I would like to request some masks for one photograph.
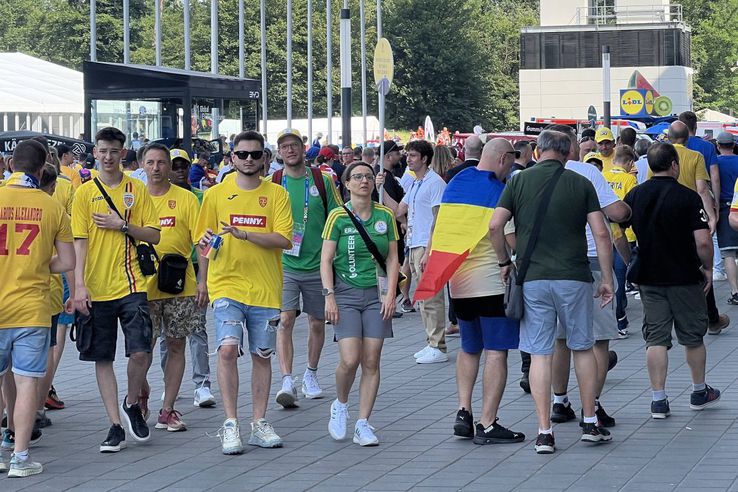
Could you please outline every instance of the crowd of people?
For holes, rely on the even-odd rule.
[[[667,142],[652,142],[626,127],[617,137],[605,126],[577,135],[570,126],[550,125],[534,142],[470,135],[461,150],[416,138],[403,146],[391,139],[382,143],[382,162],[374,148],[323,146],[288,128],[280,132],[273,150],[255,130],[234,135],[219,167],[207,152],[190,153],[154,142],[126,150],[126,137],[118,128],[103,128],[95,135],[92,165],[63,145],[52,147],[42,138],[23,141],[3,161],[6,173],[0,187],[0,268],[7,279],[0,287],[0,300],[18,308],[0,312],[0,408],[5,409],[0,466],[11,478],[40,474],[44,466],[30,459],[29,450],[50,420],[45,411],[65,408],[52,382],[71,326],[80,360],[94,362],[97,383],[110,426],[99,448],[102,453],[120,452],[130,440],[149,442],[150,366],[158,341],[164,389],[154,428],[174,433],[188,428],[175,406],[183,381],[189,346],[195,407],[214,407],[208,351],[215,351],[218,389],[225,419],[218,433],[224,454],[242,454],[238,359],[250,354],[252,414],[247,418],[247,444],[265,448],[282,447],[283,441],[266,416],[272,389],[272,358],[277,357],[281,376],[273,398],[283,409],[299,408],[300,400],[324,397],[317,371],[329,324],[340,355],[335,372],[335,398],[326,417],[328,434],[337,441],[347,438],[350,394],[360,367],[358,411],[351,439],[361,446],[376,446],[380,440],[370,422],[380,383],[381,354],[385,340],[393,337],[392,320],[419,309],[425,342],[414,355],[415,364],[447,363],[448,336],[461,336],[456,366],[459,405],[452,434],[479,444],[521,442],[526,436],[501,425],[498,411],[508,377],[508,351],[522,351],[521,387],[532,394],[538,422],[535,452],[555,452],[552,424],[580,420],[583,442],[611,441],[615,421],[600,402],[608,372],[617,360],[609,341],[629,336],[628,297],[634,293],[643,304],[643,335],[652,394],[651,417],[662,420],[670,414],[665,378],[674,327],[692,374],[691,410],[701,410],[718,402],[721,392],[705,382],[706,353],[703,336],[720,334],[731,321],[719,311],[712,286],[715,257],[721,258],[732,290],[728,304],[738,304],[738,191],[738,159],[733,134],[721,133],[714,144],[696,137],[695,113],[686,112],[670,125]],[[303,371],[294,365],[294,325],[301,312],[307,315],[307,364]],[[120,325],[128,364],[121,401],[114,366]],[[566,393],[573,358],[582,407],[578,416]],[[471,397],[483,363],[481,419],[474,420]],[[210,306],[215,339],[209,341],[206,323]]]

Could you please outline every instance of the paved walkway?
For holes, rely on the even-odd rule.
[[[719,406],[699,413],[689,410],[690,379],[681,348],[672,349],[668,387],[673,415],[665,421],[652,421],[649,412],[650,396],[642,340],[639,335],[641,305],[631,297],[632,338],[612,343],[621,360],[609,376],[602,402],[617,421],[610,444],[590,445],[579,442],[580,430],[575,422],[555,426],[557,453],[547,456],[535,455],[533,445],[537,427],[531,398],[519,389],[519,353],[510,353],[508,384],[500,412],[502,424],[526,433],[527,440],[521,444],[480,446],[452,437],[453,419],[457,408],[454,367],[459,338],[452,338],[449,344],[451,363],[422,366],[415,364],[411,354],[424,345],[419,313],[406,315],[395,323],[395,337],[385,345],[382,363],[382,383],[372,420],[382,445],[364,449],[348,441],[335,443],[327,433],[327,417],[335,392],[333,374],[337,359],[337,345],[328,340],[318,373],[327,397],[321,400],[301,401],[301,409],[286,411],[271,402],[267,416],[286,443],[283,449],[269,450],[249,447],[242,456],[223,457],[215,434],[223,419],[220,406],[210,410],[192,407],[192,383],[185,382],[179,406],[189,427],[184,434],[153,430],[149,444],[128,443],[129,448],[118,454],[99,454],[98,447],[109,427],[96,386],[93,365],[78,361],[74,347],[68,346],[55,385],[68,408],[48,414],[54,420],[32,455],[46,466],[42,475],[26,479],[0,478],[0,491],[121,490],[142,491],[165,490],[321,490],[482,490],[636,490],[738,490],[738,427],[735,422],[738,405],[738,393],[735,389],[738,372],[738,328],[708,338],[708,382],[725,393]],[[305,367],[305,320],[298,327],[295,371],[301,374]],[[152,415],[159,408],[157,399],[163,389],[157,355],[150,377],[153,386]],[[239,410],[245,430],[250,412],[250,387],[242,384]],[[738,310],[726,306],[727,282],[717,283],[720,308],[738,322]],[[351,427],[359,409],[355,391],[351,396]],[[249,363],[241,363],[241,380],[249,382]],[[479,388],[473,405],[477,416],[481,411]],[[119,350],[118,375],[124,374],[124,360]],[[580,409],[577,392],[569,390],[576,410]],[[276,364],[272,398],[277,388],[278,368]],[[210,360],[215,373],[215,357]]]

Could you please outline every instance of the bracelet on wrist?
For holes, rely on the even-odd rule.
[[[509,259],[503,262],[499,263],[498,262],[498,267],[500,267],[500,268],[509,266],[513,263],[511,259]]]

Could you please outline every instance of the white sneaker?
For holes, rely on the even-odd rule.
[[[323,392],[319,385],[317,377],[316,372],[307,368],[303,376],[302,385],[302,392],[307,399],[312,399],[321,398]]]
[[[375,446],[379,444],[378,438],[376,436],[373,431],[375,430],[368,422],[366,419],[361,419],[356,421],[353,442],[362,446]]]
[[[713,281],[723,281],[727,280],[727,276],[725,273],[717,271],[714,271],[713,276]]]
[[[448,358],[447,354],[436,348],[431,347],[429,351],[416,359],[416,362],[420,364],[427,364],[447,362]]]
[[[195,407],[206,408],[212,407],[216,405],[216,401],[209,387],[201,386],[194,391],[194,399],[193,404]]]
[[[422,357],[431,350],[431,347],[428,345],[427,344],[424,348],[414,354],[413,357],[416,359]]]
[[[343,405],[336,399],[331,405],[331,414],[328,427],[331,437],[335,440],[343,440],[346,436],[346,429],[348,416],[348,404]]]
[[[240,435],[240,431],[238,423],[236,419],[226,419],[223,425],[219,431],[218,436],[221,440],[223,454],[230,455],[239,454],[243,453],[243,447]]]
[[[277,448],[283,446],[283,441],[276,433],[271,425],[266,419],[263,418],[251,424],[252,429],[250,437],[248,441],[248,445],[258,446],[264,448]]]
[[[298,398],[297,390],[294,385],[294,381],[292,377],[284,377],[282,388],[276,395],[276,402],[285,408],[296,408],[300,405],[297,404]]]

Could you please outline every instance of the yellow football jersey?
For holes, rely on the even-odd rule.
[[[603,175],[619,199],[624,199],[628,192],[637,186],[637,178],[633,175],[625,171],[622,167],[613,165],[608,171],[603,171]],[[628,241],[631,242],[637,241],[632,228],[629,227],[625,232]]]
[[[222,236],[223,242],[216,257],[209,261],[207,281],[210,299],[228,298],[247,305],[279,309],[281,305],[282,287],[282,250],[262,248],[249,241],[240,240],[227,233]],[[236,179],[225,181],[205,193],[198,221],[196,238],[201,238],[208,228],[216,232],[222,229],[221,221],[248,232],[263,233],[275,232],[291,240],[293,223],[288,192],[278,185],[264,180],[255,190],[244,190],[238,187]]]
[[[130,294],[147,291],[147,280],[141,273],[136,254],[136,247],[130,237],[116,230],[97,228],[92,219],[92,213],[109,213],[108,205],[94,181],[86,182],[75,192],[72,217],[72,230],[75,239],[87,239],[87,250],[84,282],[92,301],[106,301],[120,299]],[[159,230],[159,222],[150,196],[144,182],[124,176],[118,186],[111,188],[100,182],[118,210],[129,224],[144,227],[149,227]]]
[[[157,196],[151,196],[161,229],[161,238],[159,244],[154,247],[160,259],[167,254],[178,254],[188,259],[188,265],[184,291],[177,295],[161,292],[158,288],[158,275],[149,277],[148,294],[148,300],[154,300],[175,297],[194,296],[196,291],[196,279],[191,259],[192,245],[200,239],[195,234],[199,212],[199,202],[193,193],[178,186],[172,184],[165,195]]]
[[[0,269],[3,273],[3,280],[0,284],[0,302],[4,305],[12,308],[0,310],[0,328],[35,327],[49,327],[53,313],[50,301],[50,262],[54,254],[54,245],[57,240],[71,243],[72,237],[69,218],[60,204],[46,193],[38,189],[7,186],[0,189]]]

